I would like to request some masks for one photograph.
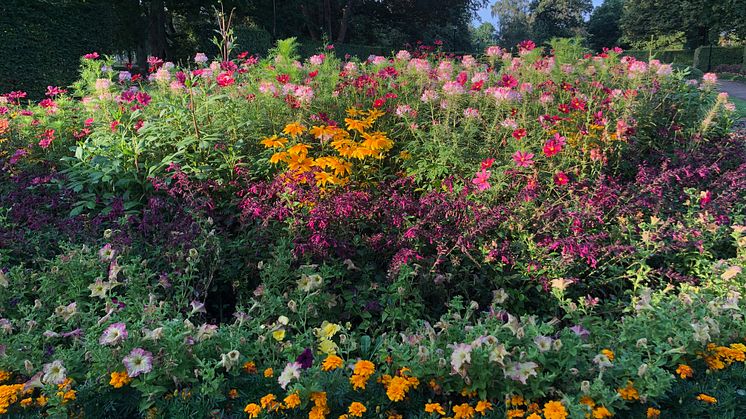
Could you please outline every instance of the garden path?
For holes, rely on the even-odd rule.
[[[728,93],[729,96],[738,98],[742,100],[746,100],[746,84],[738,82],[724,80],[720,80],[718,83],[720,90]]]

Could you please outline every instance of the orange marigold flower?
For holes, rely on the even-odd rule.
[[[446,415],[445,411],[442,406],[438,403],[427,403],[425,406],[424,411],[427,413],[437,413],[441,415]]]
[[[634,388],[632,381],[628,381],[626,387],[617,389],[618,394],[625,400],[630,401],[635,400],[639,400],[639,394],[638,390]]]
[[[263,374],[265,378],[269,378],[273,377],[273,370],[272,368],[268,368],[264,370]]]
[[[596,408],[592,411],[593,419],[603,419],[610,418],[614,415],[604,406],[600,406]]]
[[[467,403],[464,403],[459,405],[453,406],[453,410],[454,414],[453,419],[472,419],[475,415],[476,412],[474,408]]]
[[[10,379],[11,377],[11,373],[7,371],[1,370],[0,371],[0,383],[1,383]]]
[[[250,403],[244,408],[244,412],[248,414],[250,419],[251,418],[257,418],[259,414],[261,411],[261,407],[258,405],[254,403]]]
[[[485,415],[487,411],[489,411],[493,410],[492,404],[488,401],[482,400],[480,400],[477,404],[475,408],[476,412],[477,412],[484,416]]]
[[[262,408],[269,408],[276,404],[276,397],[274,394],[270,393],[260,398],[260,403]]]
[[[710,404],[714,404],[717,403],[717,399],[713,397],[703,393],[697,396],[696,399]]]
[[[246,373],[253,374],[257,372],[257,369],[255,363],[250,361],[248,361],[243,364],[243,369]]]
[[[649,407],[646,412],[646,415],[647,419],[656,419],[660,417],[661,411],[658,409],[651,407]]]
[[[518,406],[523,405],[525,404],[525,400],[522,396],[518,395],[513,395],[509,397],[508,403],[509,405]]]
[[[609,360],[609,361],[613,361],[615,359],[615,355],[613,351],[612,350],[607,348],[608,349],[605,349],[601,350],[601,353],[606,356]]]
[[[568,414],[566,409],[563,404],[559,401],[550,401],[544,404],[543,412],[545,419],[566,419]]]
[[[506,412],[506,416],[508,419],[517,418],[523,418],[526,412],[524,410],[520,409],[508,409]]]
[[[310,394],[310,399],[314,404],[315,406],[320,407],[326,407],[327,405],[327,396],[326,392],[314,392]]]
[[[363,413],[364,413],[368,410],[367,409],[362,403],[358,402],[354,402],[349,406],[348,411],[350,416],[358,417],[362,417]]]
[[[536,413],[533,413],[526,418],[527,419],[541,419],[541,416]]]
[[[388,398],[393,401],[400,401],[404,399],[408,390],[410,385],[408,380],[406,378],[397,376],[391,379],[387,386],[386,393]]]
[[[579,402],[591,408],[595,407],[595,402],[589,396],[585,395],[581,397]]]
[[[115,371],[110,374],[110,385],[115,388],[121,388],[131,382],[132,378],[128,376],[126,371],[119,372]]]
[[[284,399],[285,408],[290,409],[296,408],[300,405],[301,401],[299,396],[298,393],[293,393],[289,395]]]
[[[238,393],[237,389],[232,389],[228,392],[228,396],[230,399],[234,399],[238,398]]]
[[[25,408],[31,406],[33,403],[33,399],[30,397],[23,399],[20,401],[20,405]]]
[[[329,355],[323,362],[322,367],[322,371],[331,371],[341,367],[345,364],[341,357],[334,355]]]
[[[693,376],[693,369],[687,365],[683,364],[679,364],[676,370],[676,373],[679,374],[680,378],[683,379],[689,378]]]
[[[370,376],[375,372],[375,365],[371,361],[365,360],[360,360],[355,364],[354,368],[353,373],[357,375]]]
[[[350,382],[355,390],[361,389],[365,389],[366,387],[369,376],[365,376],[356,374],[353,374],[349,379]]]

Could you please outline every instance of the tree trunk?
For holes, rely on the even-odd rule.
[[[332,25],[331,1],[332,0],[324,0],[323,19],[325,31],[329,41],[333,40]]]
[[[340,23],[340,26],[337,38],[337,43],[344,43],[345,41],[350,19],[352,14],[352,10],[355,0],[348,0],[346,5],[344,8],[342,16]]]
[[[149,54],[161,58],[167,58],[166,15],[164,0],[151,0],[148,16],[148,40]]]
[[[308,10],[305,5],[301,5],[301,10],[303,15],[306,22],[306,26],[308,27],[309,34],[314,41],[319,41],[319,36],[318,34],[315,21]]]

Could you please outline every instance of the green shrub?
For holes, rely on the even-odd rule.
[[[657,59],[665,63],[671,63],[687,65],[692,65],[694,53],[688,50],[652,50],[652,58]],[[623,55],[633,56],[638,59],[647,61],[650,56],[651,58],[651,51],[647,50],[626,50]]]
[[[708,71],[715,66],[723,64],[737,64],[744,63],[744,47],[712,47],[704,46],[696,49],[694,55],[694,66],[704,71]]]

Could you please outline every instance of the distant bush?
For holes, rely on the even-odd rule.
[[[708,66],[712,68],[719,65],[726,64],[744,64],[744,47],[714,47],[704,46],[696,49],[694,55],[693,65],[698,68],[704,71],[708,70]]]
[[[665,63],[673,63],[687,65],[691,66],[693,64],[694,52],[687,50],[652,50],[652,58],[657,59]],[[651,50],[625,50],[624,55],[632,56],[641,60],[647,60],[651,55]]]

